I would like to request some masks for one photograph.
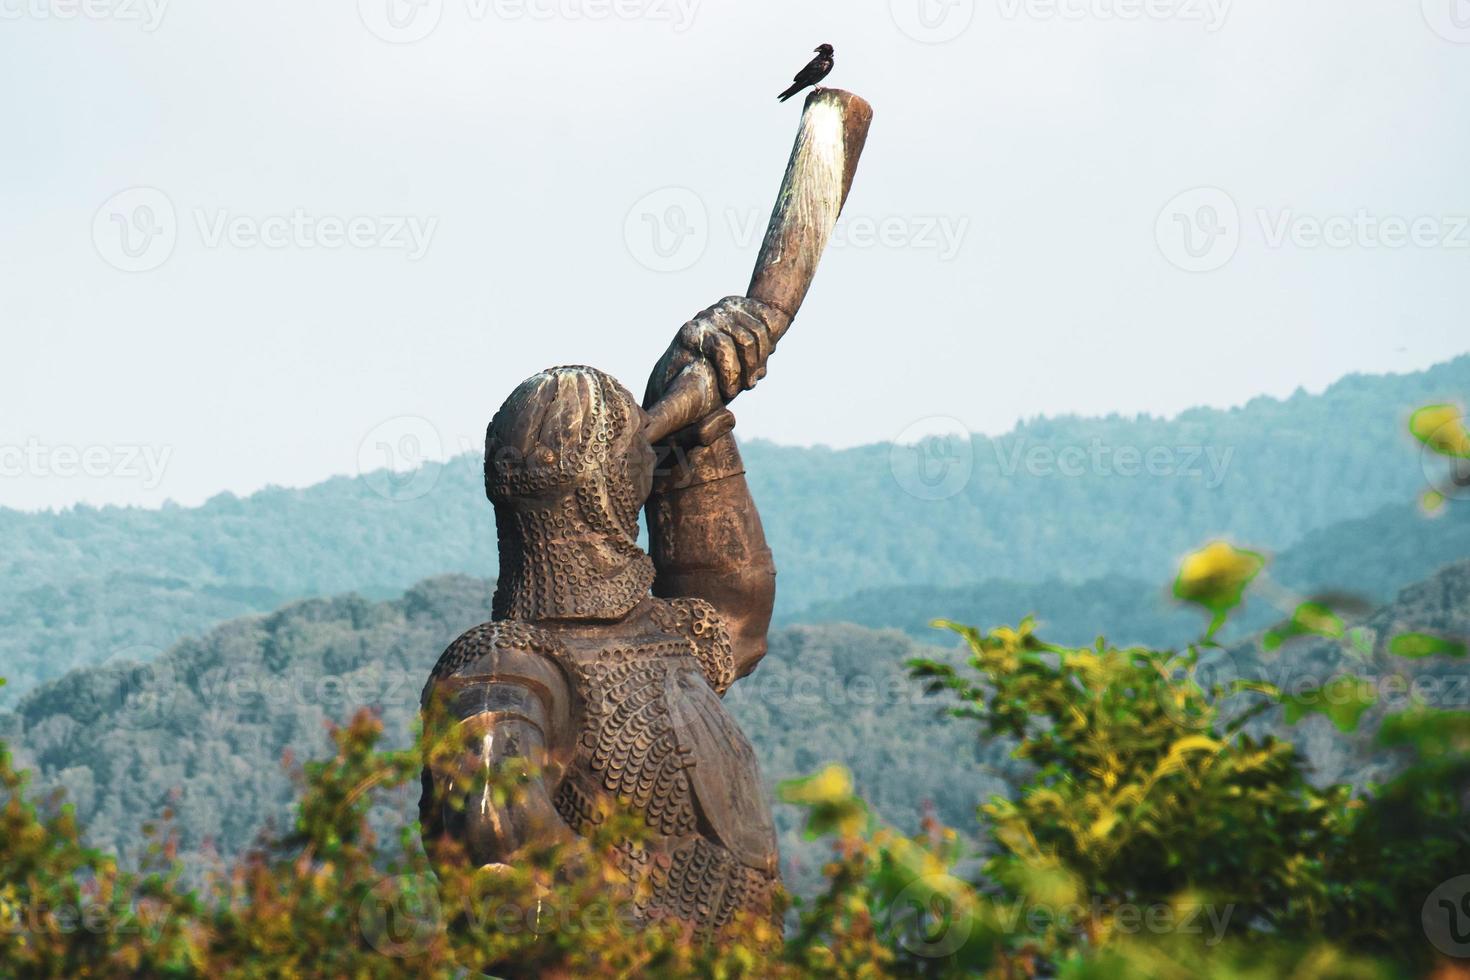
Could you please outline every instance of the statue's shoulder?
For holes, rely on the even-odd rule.
[[[663,630],[683,636],[690,642],[707,680],[718,694],[723,695],[735,679],[735,666],[732,642],[724,620],[709,602],[696,598],[656,599],[653,616]]]
[[[572,723],[575,701],[575,687],[565,649],[554,633],[525,623],[513,621],[491,621],[469,629],[448,646],[439,659],[422,691],[421,702],[426,710],[434,706],[447,709],[455,718],[467,719],[475,715],[515,715],[528,720],[545,734],[552,757],[564,760],[570,754],[575,733]]]
[[[506,620],[486,622],[467,630],[447,647],[431,672],[429,686],[448,679],[535,677],[549,670],[562,671],[567,663],[564,647],[552,632],[526,623]]]

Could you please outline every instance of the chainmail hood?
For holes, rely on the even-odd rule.
[[[630,393],[609,375],[590,367],[568,366],[543,371],[519,385],[496,414],[486,433],[485,490],[495,508],[500,562],[499,580],[493,603],[493,618],[532,621],[551,619],[621,619],[648,595],[655,575],[650,557],[637,545],[639,510],[647,494],[646,482],[635,469],[634,440],[643,425],[643,413]]]

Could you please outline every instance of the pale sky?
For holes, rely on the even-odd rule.
[[[649,367],[686,317],[746,284],[801,107],[774,98],[821,41],[836,45],[834,84],[869,98],[877,116],[837,240],[765,383],[735,404],[742,434],[792,444],[852,445],[893,438],[947,417],[992,435],[1036,414],[1160,413],[1321,388],[1347,373],[1415,370],[1466,351],[1470,284],[1470,4],[1460,0],[1347,3],[1337,0],[573,0],[0,0],[0,269],[0,327],[10,371],[0,389],[0,506],[33,509],[84,503],[196,504],[218,492],[307,485],[337,473],[474,449],[493,410],[519,380],[546,366],[577,361],[604,367],[640,394]]]

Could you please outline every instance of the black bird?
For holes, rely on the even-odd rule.
[[[803,89],[821,82],[834,68],[834,48],[829,44],[823,44],[815,49],[817,56],[794,77],[794,84],[779,96],[779,101],[786,101]]]

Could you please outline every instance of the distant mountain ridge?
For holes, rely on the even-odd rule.
[[[921,640],[934,635],[930,621],[943,617],[986,627],[1036,613],[1044,632],[1055,641],[1078,645],[1090,642],[1099,631],[1118,643],[1166,646],[1198,625],[1200,614],[1172,600],[1164,580],[1172,569],[1162,568],[1153,581],[1120,574],[1080,582],[989,580],[950,586],[904,585],[866,588],[839,599],[820,601],[777,618],[780,624],[848,622],[873,628],[897,628]],[[1393,504],[1364,517],[1313,531],[1289,549],[1269,557],[1267,569],[1280,609],[1257,597],[1238,612],[1223,636],[1229,638],[1265,628],[1291,611],[1295,603],[1326,592],[1369,608],[1390,602],[1400,590],[1470,556],[1470,504],[1453,502],[1438,517],[1426,518],[1415,504]]]
[[[846,450],[788,448],[755,440],[744,447],[750,478],[779,566],[778,612],[788,619],[866,589],[961,588],[988,581],[1077,583],[1115,576],[1157,582],[1189,548],[1217,535],[1280,552],[1341,521],[1371,520],[1384,508],[1409,507],[1424,486],[1404,419],[1424,402],[1464,400],[1470,391],[1469,355],[1414,374],[1346,377],[1320,394],[1258,399],[1234,410],[1193,409],[1169,420],[1147,417],[1031,420],[1002,437],[904,447],[881,444]],[[151,510],[82,507],[38,515],[0,509],[0,660],[13,685],[0,691],[0,705],[72,667],[116,658],[145,659],[215,623],[301,598],[354,592],[374,598],[397,595],[417,581],[447,572],[492,577],[496,570],[493,513],[483,497],[479,459],[468,455],[426,468],[406,485],[424,493],[403,500],[381,474],[335,478],[307,489],[267,489],[243,499],[223,493],[200,507]],[[1402,546],[1388,539],[1359,543],[1411,567],[1413,556],[1387,554]],[[1330,537],[1316,560],[1341,568],[1352,560],[1333,553]]]

